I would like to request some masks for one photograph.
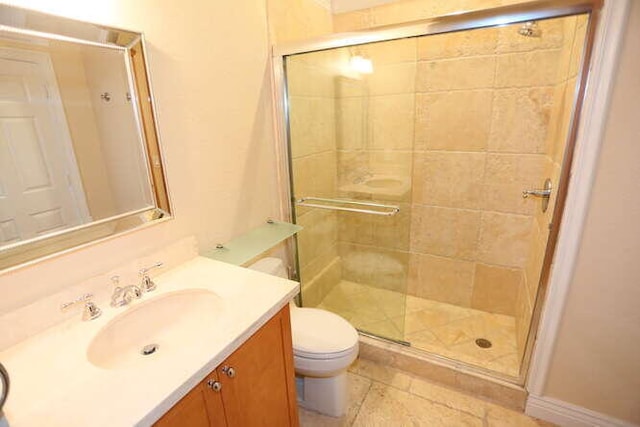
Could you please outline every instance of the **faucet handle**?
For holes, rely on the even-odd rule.
[[[158,262],[150,266],[139,270],[139,274],[141,277],[141,283],[140,288],[143,292],[147,292],[155,290],[157,286],[148,274],[150,270],[163,266],[163,262]]]
[[[74,300],[61,304],[60,310],[64,312],[71,308],[73,306],[79,303],[85,303],[83,313],[82,320],[92,320],[100,316],[102,312],[98,306],[94,302],[90,301],[93,295],[88,293],[79,297]]]

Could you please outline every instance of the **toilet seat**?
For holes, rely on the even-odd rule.
[[[358,342],[358,334],[354,327],[341,317],[325,310],[310,308],[292,308],[291,315],[292,335],[294,354],[298,356],[313,359],[333,359],[348,356],[352,353]]]

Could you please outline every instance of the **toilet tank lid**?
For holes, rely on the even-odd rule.
[[[291,311],[292,338],[294,351],[319,354],[330,354],[343,352],[355,346],[358,341],[358,335],[356,329],[347,321],[341,317],[328,311],[314,308],[296,308]]]

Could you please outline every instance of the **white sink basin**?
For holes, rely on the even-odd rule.
[[[87,358],[95,366],[108,369],[122,368],[156,359],[175,352],[182,351],[203,339],[200,332],[203,325],[209,324],[214,325],[223,306],[222,299],[213,292],[202,289],[190,289],[164,294],[132,307],[113,319],[99,331],[91,342],[87,351]],[[143,354],[144,348],[149,354]]]

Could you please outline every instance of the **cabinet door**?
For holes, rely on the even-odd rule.
[[[174,406],[159,420],[153,425],[156,427],[207,427],[211,426],[205,402],[205,388],[203,382],[192,390]]]
[[[225,427],[228,425],[226,421],[225,411],[222,398],[223,386],[219,379],[217,372],[214,369],[203,382],[204,396],[206,404],[206,408],[209,418],[209,427]]]
[[[227,422],[230,427],[277,426],[298,426],[297,402],[296,401],[289,310],[287,305],[216,369],[223,387],[221,392]]]

